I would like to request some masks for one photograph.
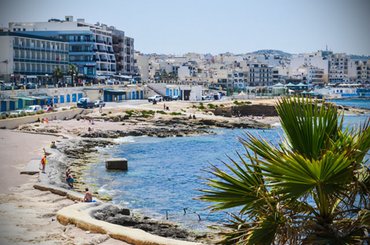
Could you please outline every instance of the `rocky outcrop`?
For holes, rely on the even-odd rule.
[[[215,115],[223,116],[227,117],[238,116],[236,117],[251,116],[278,116],[277,112],[274,106],[270,105],[239,105],[237,106],[226,107],[220,108],[216,108],[214,112]]]

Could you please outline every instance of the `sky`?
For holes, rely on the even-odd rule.
[[[217,54],[226,52],[239,53],[245,53],[263,49],[276,49],[292,53],[312,52],[326,49],[326,44],[333,52],[344,52],[349,54],[370,55],[370,0],[196,0],[84,0],[0,0],[0,26],[6,27],[8,22],[35,21],[46,21],[51,18],[63,19],[67,15],[73,15],[75,19],[84,18],[86,22],[91,23],[99,22],[116,27],[135,39],[135,49],[144,53],[183,54],[188,52],[207,53]]]

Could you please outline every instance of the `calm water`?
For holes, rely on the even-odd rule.
[[[339,105],[355,107],[359,108],[370,109],[370,98],[366,99],[340,99],[328,100],[335,103]]]
[[[198,190],[206,187],[202,178],[209,177],[208,173],[203,170],[210,168],[210,163],[222,167],[221,161],[228,161],[226,153],[236,160],[236,151],[244,152],[243,146],[238,141],[238,137],[243,136],[245,130],[218,130],[216,135],[175,138],[128,137],[119,139],[122,144],[109,148],[101,149],[103,157],[101,162],[93,165],[86,176],[92,176],[93,184],[97,186],[100,193],[107,193],[113,197],[113,203],[125,205],[142,213],[161,219],[165,219],[167,213],[170,220],[178,222],[189,228],[201,230],[211,223],[219,223],[228,216],[223,212],[211,213],[205,208],[210,204],[193,199],[201,194]],[[109,172],[105,171],[104,159],[112,157],[123,157],[129,160],[129,172]],[[273,143],[279,142],[282,134],[281,128],[276,128],[269,130],[246,130],[254,134],[258,134]],[[365,120],[369,116],[347,116],[344,123],[354,126]],[[198,213],[203,221],[198,222]],[[185,216],[183,208],[188,208]]]

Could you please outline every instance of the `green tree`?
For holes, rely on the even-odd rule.
[[[53,72],[54,82],[54,87],[58,82],[59,84],[59,81],[62,77],[63,79],[63,73],[60,67],[56,67]]]
[[[213,176],[207,183],[210,188],[202,190],[201,200],[215,203],[210,207],[214,210],[222,210],[238,207],[241,212],[232,215],[226,226],[221,243],[226,244],[368,244],[370,227],[370,173],[369,166],[364,159],[370,148],[370,132],[369,119],[363,126],[351,130],[342,128],[343,117],[338,115],[336,107],[330,104],[319,104],[310,99],[294,98],[282,98],[276,106],[285,136],[280,144],[272,145],[265,140],[248,133],[246,139],[240,139],[247,151],[236,160],[231,159],[231,164],[225,164],[229,172],[214,166],[210,171]]]
[[[71,77],[72,86],[76,85],[75,84],[75,80],[78,75],[78,69],[76,65],[70,64],[68,68],[68,73]]]

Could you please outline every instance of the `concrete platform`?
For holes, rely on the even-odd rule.
[[[162,237],[155,235],[149,233],[139,229],[121,226],[98,220],[92,217],[91,214],[94,210],[104,208],[104,204],[98,203],[79,203],[66,207],[62,209],[57,212],[57,219],[61,224],[65,225],[69,224],[73,224],[82,229],[97,233],[107,234],[112,238],[136,245],[195,245],[199,243],[177,240],[169,238]]]
[[[62,209],[57,212],[57,219],[62,225],[73,224],[84,230],[97,233],[107,234],[112,238],[135,245],[199,245],[202,243],[199,243],[184,241],[167,238],[154,235],[139,229],[121,226],[98,220],[92,217],[91,213],[98,209],[104,208],[107,205],[99,200],[94,198],[95,202],[88,203],[80,202]],[[83,194],[73,191],[46,184],[35,184],[33,188],[43,191],[49,191],[55,194],[63,196],[72,200],[79,201],[83,200]]]
[[[42,160],[30,160],[32,161],[28,162],[26,166],[20,172],[20,174],[24,174],[33,175],[38,174],[40,171],[41,173],[40,166],[41,165],[40,162]]]

